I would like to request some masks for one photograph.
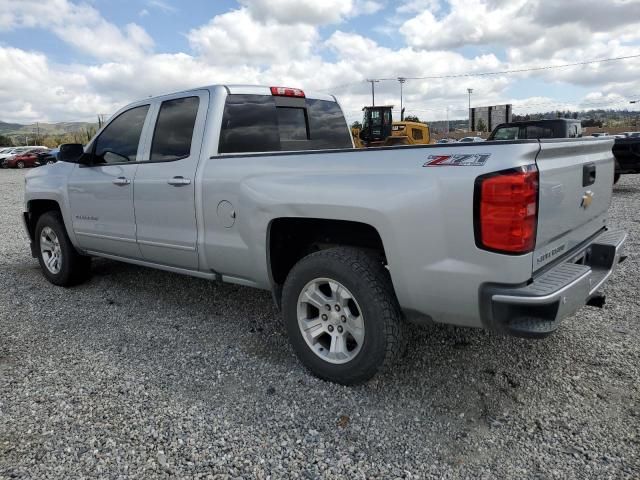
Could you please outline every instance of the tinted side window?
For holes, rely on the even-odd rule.
[[[130,109],[121,114],[109,124],[96,140],[95,151],[95,164],[131,162],[136,161],[136,157],[141,134],[146,116],[149,109],[149,105],[145,105]]]
[[[199,105],[199,97],[186,97],[165,101],[161,105],[157,120],[152,143],[150,161],[170,161],[188,157],[190,154],[192,138]]]
[[[514,140],[518,138],[519,127],[503,127],[496,130],[494,136],[493,134],[493,139],[498,140]]]
[[[307,142],[309,135],[305,108],[277,107],[276,110],[277,114],[280,145],[280,150],[298,150],[307,148],[304,144],[300,144],[300,142]]]
[[[309,122],[310,141],[306,148],[309,149],[325,149],[352,148],[352,142],[350,133],[345,118],[336,102],[311,99],[307,99],[306,103]]]
[[[306,108],[296,107],[276,107],[275,97],[258,95],[228,95],[223,115],[219,148],[219,153],[228,153],[311,150],[333,148],[352,148],[351,137],[344,117],[336,102],[329,101],[306,99],[304,104]]]
[[[552,128],[532,125],[525,127],[526,131],[525,136],[526,139],[553,138],[557,137],[556,136]]]
[[[219,146],[219,153],[257,152],[280,151],[280,143],[275,103],[273,97],[258,95],[229,95],[226,100],[223,116]]]

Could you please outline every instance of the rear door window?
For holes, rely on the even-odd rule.
[[[219,153],[239,153],[311,150],[341,148],[352,148],[351,137],[344,117],[336,102],[313,99],[305,99],[299,106],[278,106],[273,96],[251,95],[229,95],[225,103],[219,146]]]
[[[188,157],[190,153],[193,134],[199,103],[199,97],[185,97],[162,102],[158,116],[152,142],[150,161],[172,161]]]

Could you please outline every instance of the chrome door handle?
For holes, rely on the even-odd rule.
[[[128,185],[132,182],[130,180],[124,177],[119,177],[113,180],[113,182],[114,185],[123,186]]]
[[[168,184],[174,186],[181,186],[190,185],[191,183],[191,179],[185,178],[181,176],[177,176],[172,178],[167,181]]]

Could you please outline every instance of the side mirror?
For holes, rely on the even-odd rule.
[[[80,163],[80,159],[84,153],[84,148],[82,144],[63,144],[59,146],[58,160],[61,161],[73,163]]]

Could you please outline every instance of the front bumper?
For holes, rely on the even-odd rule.
[[[598,290],[610,276],[618,264],[626,258],[622,252],[628,234],[621,230],[606,230],[594,238],[586,245],[566,258],[562,263],[555,265],[534,278],[528,284],[520,286],[486,285],[482,287],[481,300],[483,307],[482,315],[485,326],[496,331],[522,337],[544,337],[555,331],[562,319],[573,314],[595,296],[599,295]]]

